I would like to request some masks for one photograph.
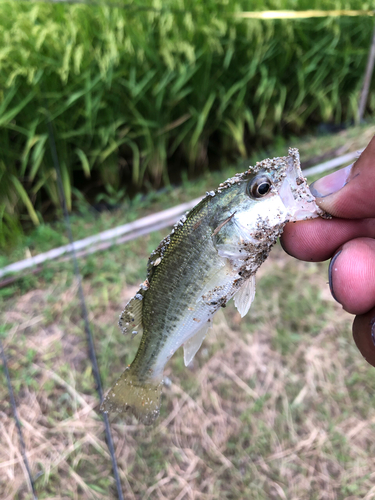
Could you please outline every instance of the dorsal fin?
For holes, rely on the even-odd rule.
[[[147,266],[147,277],[149,281],[150,281],[156,268],[161,262],[170,242],[173,232],[171,234],[167,236],[160,242],[158,246],[150,255]]]
[[[189,340],[184,343],[184,360],[185,366],[188,366],[201,346],[203,341],[206,336],[208,329],[211,325],[211,321],[207,321],[199,331],[192,336]]]
[[[129,301],[125,307],[119,318],[119,325],[122,333],[126,334],[130,332],[134,335],[142,331],[143,326],[142,321],[143,297],[142,290],[138,290],[140,291],[132,298]]]
[[[255,295],[256,287],[255,274],[250,276],[235,295],[234,298],[234,303],[242,318],[246,315],[254,299]]]

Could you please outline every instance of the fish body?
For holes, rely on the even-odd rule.
[[[134,360],[109,391],[102,405],[102,411],[132,412],[142,423],[152,424],[159,414],[161,390],[164,366],[178,348],[184,344],[184,357],[186,366],[190,363],[205,337],[215,313],[233,297],[242,317],[247,313],[255,294],[255,273],[267,256],[288,221],[313,218],[323,214],[316,204],[301,173],[298,151],[290,148],[288,157],[268,159],[222,183],[217,190],[209,193],[184,217],[176,225],[169,236],[165,238],[151,255],[148,262],[147,278],[136,295],[131,299],[120,317],[119,325],[125,333],[143,331],[141,342]]]

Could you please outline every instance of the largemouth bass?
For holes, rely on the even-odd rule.
[[[165,238],[149,258],[146,279],[135,296],[129,301],[120,317],[119,324],[124,333],[143,331],[141,342],[134,360],[110,389],[100,408],[105,412],[132,412],[143,424],[152,424],[159,415],[160,401],[164,366],[179,347],[183,345],[185,366],[189,364],[200,347],[218,309],[225,306],[232,297],[241,317],[247,313],[255,296],[255,273],[267,257],[287,222],[308,219],[325,215],[317,206],[300,169],[298,149],[289,149],[289,156],[263,160],[243,173],[237,174],[220,185],[216,191],[209,192],[191,211],[176,224],[170,235]]]

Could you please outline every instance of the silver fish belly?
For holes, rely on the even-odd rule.
[[[152,424],[159,414],[163,372],[165,364],[179,347],[183,345],[185,365],[189,364],[201,345],[211,324],[214,314],[232,298],[242,317],[247,313],[255,295],[255,273],[266,258],[287,222],[308,219],[325,215],[315,203],[300,169],[298,149],[289,149],[289,156],[264,160],[242,174],[238,174],[220,185],[217,190],[211,192],[179,222],[149,258],[147,279],[126,306],[120,318],[119,324],[124,333],[142,331],[142,339],[134,361],[123,373],[108,393],[101,408],[104,412],[132,412],[142,423]]]

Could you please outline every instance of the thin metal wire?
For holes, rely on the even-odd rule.
[[[6,377],[8,390],[10,398],[13,414],[17,429],[19,437],[21,452],[23,460],[28,476],[29,481],[33,496],[33,500],[37,500],[36,492],[34,482],[28,460],[27,458],[25,442],[24,442],[21,424],[18,414],[16,402],[13,391],[10,378],[6,357],[1,340],[0,338],[0,348],[2,360]]]
[[[100,401],[101,403],[103,399],[103,392],[92,333],[90,327],[87,308],[82,285],[82,281],[77,258],[73,243],[73,239],[70,221],[61,175],[60,167],[50,114],[46,107],[48,132],[51,151],[54,167],[56,171],[58,188],[60,196],[66,228],[71,246],[71,254],[74,268],[74,272],[78,285],[78,291],[88,345],[89,355],[92,365],[94,378]],[[113,472],[116,484],[118,496],[119,500],[124,500],[116,457],[114,447],[113,440],[107,415],[103,414],[107,444],[111,457]]]

